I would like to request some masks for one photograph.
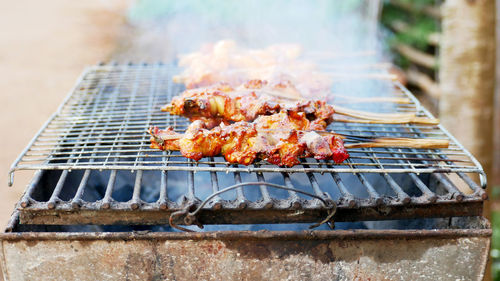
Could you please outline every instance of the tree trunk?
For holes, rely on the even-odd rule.
[[[442,94],[440,101],[440,117],[445,127],[451,131],[459,140],[482,164],[487,173],[491,172],[493,157],[493,119],[495,76],[495,0],[446,0],[442,9],[443,14],[441,56],[441,62],[439,74]]]
[[[494,148],[493,144],[494,128],[493,124],[494,108],[496,32],[495,31],[496,17],[495,0],[445,0],[442,9],[442,24],[441,61],[439,75],[441,87],[440,110],[440,117],[443,124],[481,162],[486,173],[492,178]],[[483,213],[486,217],[490,217],[490,203],[486,202]],[[490,262],[484,275],[486,280],[491,280]],[[488,192],[491,194],[491,184]]]

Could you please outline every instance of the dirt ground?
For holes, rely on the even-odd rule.
[[[42,125],[57,108],[73,85],[85,66],[92,65],[100,61],[106,61],[115,48],[116,37],[124,21],[125,10],[130,1],[122,0],[108,0],[66,1],[62,0],[32,1],[25,0],[17,1],[0,0],[3,6],[0,16],[0,103],[3,107],[0,117],[0,130],[2,134],[0,141],[1,152],[0,157],[0,184],[3,188],[0,194],[0,224],[3,229],[13,209],[33,173],[21,171],[16,173],[13,187],[7,187],[7,175],[10,165]]]

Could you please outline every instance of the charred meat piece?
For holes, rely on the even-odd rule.
[[[185,134],[175,133],[170,127],[162,131],[155,127],[150,129],[151,139],[151,147],[163,150],[180,150],[183,156],[199,161],[202,157],[221,155],[229,162],[247,165],[251,164],[257,159],[265,160],[272,164],[291,167],[300,163],[300,157],[307,156],[322,160],[332,160],[336,163],[340,163],[349,157],[342,140],[339,136],[332,133],[320,134],[310,130],[311,122],[305,118],[305,113],[298,113],[292,117],[282,111],[281,113],[268,116],[261,116],[253,122],[240,121],[229,125],[223,123],[211,129],[207,129],[201,120],[195,121],[188,128]]]
[[[267,81],[259,80],[253,80],[241,85],[238,89],[234,89],[224,84],[220,84],[209,88],[203,88],[187,90],[180,95],[173,98],[171,102],[163,107],[162,110],[174,115],[179,115],[187,117],[193,120],[203,118],[206,120],[213,118],[229,122],[248,121],[253,121],[258,117],[264,115],[271,115],[282,111],[292,114],[304,113],[309,121],[321,127],[330,123],[335,112],[332,106],[321,100],[309,100],[305,99],[295,100],[291,100],[284,98],[293,94],[282,90],[291,88],[288,84],[284,85],[269,85]],[[274,95],[279,92],[278,96]]]

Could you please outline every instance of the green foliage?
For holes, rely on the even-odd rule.
[[[412,4],[417,10],[421,10],[426,7],[429,6],[434,5],[436,4],[436,0],[397,0],[402,3]]]
[[[382,23],[388,27],[391,27],[391,24],[398,21],[408,23],[408,29],[404,31],[395,33],[395,43],[405,43],[421,50],[425,51],[428,46],[428,41],[429,35],[439,31],[439,23],[434,19],[420,13],[410,13],[398,7],[391,5],[387,5],[384,9],[382,15]]]
[[[417,1],[411,0],[398,0],[398,2],[412,5],[412,11],[402,8],[398,5],[395,5],[390,2],[385,3],[382,11],[381,22],[391,31],[397,23],[403,23],[405,27],[404,30],[394,31],[388,39],[389,46],[394,46],[400,44],[408,45],[425,52],[432,51],[432,47],[429,44],[428,40],[431,34],[439,32],[440,28],[440,22],[421,11],[426,7],[435,5],[435,0],[421,0]],[[399,55],[395,55],[395,63],[403,68],[407,68],[411,64],[409,60]]]
[[[493,231],[491,248],[492,266],[492,271],[493,279],[496,280],[500,280],[500,212],[496,211],[492,212],[491,220]]]

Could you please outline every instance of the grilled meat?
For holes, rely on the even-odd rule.
[[[317,66],[312,62],[300,60],[301,50],[300,45],[288,44],[273,45],[262,49],[248,49],[240,47],[232,40],[223,40],[211,45],[207,45],[200,51],[181,56],[178,65],[186,69],[179,75],[174,77],[174,81],[178,83],[184,83],[187,89],[210,86],[223,81],[234,87],[243,83],[248,80],[261,79],[277,84],[283,80],[288,80],[294,83],[305,97],[317,97],[326,93],[330,90],[332,82],[330,77],[317,71]]]
[[[155,127],[150,129],[151,139],[151,147],[163,150],[180,150],[183,156],[199,161],[202,157],[209,157],[219,155],[223,155],[228,162],[249,165],[257,159],[262,159],[277,165],[290,167],[300,163],[299,158],[303,156],[313,157],[317,159],[330,160],[340,163],[349,157],[342,140],[339,136],[332,133],[321,135],[311,130],[311,123],[302,112],[292,115],[282,112],[272,115],[259,117],[253,122],[242,121],[227,125],[223,123],[211,129],[207,129],[204,123],[198,120],[192,123],[187,129],[185,134],[178,134],[171,129],[161,130]]]
[[[290,100],[283,97],[293,96],[296,90],[291,83],[287,81],[276,84],[271,84],[267,81],[263,80],[250,80],[236,89],[226,84],[220,84],[207,88],[203,88],[187,90],[180,95],[173,98],[171,102],[162,108],[163,111],[167,111],[175,115],[179,115],[190,117],[192,121],[200,118],[205,120],[215,118],[233,122],[244,121],[254,121],[258,116],[274,114],[285,110],[289,114],[305,113],[308,119],[322,128],[331,122],[334,111],[332,106],[321,100]]]

